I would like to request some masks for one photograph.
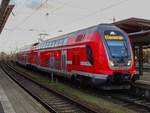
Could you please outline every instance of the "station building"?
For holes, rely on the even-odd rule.
[[[130,38],[130,39],[134,53],[135,64],[140,75],[143,75],[143,68],[147,67],[147,68],[149,67],[150,69],[150,20],[143,19],[137,18],[131,18],[123,20],[116,22],[113,23],[113,24],[124,30],[126,32],[127,32]]]

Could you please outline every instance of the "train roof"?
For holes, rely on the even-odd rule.
[[[35,47],[35,49],[42,49],[52,47],[63,46],[67,44],[67,39],[72,36],[77,35],[85,34],[91,32],[99,31],[101,29],[106,29],[106,28],[111,26],[114,27],[116,27],[112,24],[99,24],[97,25],[83,29],[76,31],[66,34],[56,37],[46,40],[42,42]]]
[[[74,31],[70,33],[59,36],[52,38],[48,39],[44,41],[43,42],[55,40],[63,38],[65,38],[79,34],[85,33],[88,32],[98,31],[99,29],[99,27],[104,27],[111,26],[115,26],[112,24],[107,24],[103,23],[105,24],[100,24],[86,28],[75,31]]]
[[[110,26],[115,26],[112,24],[99,24],[94,26],[93,26],[83,29],[79,30],[66,34],[59,36],[49,39],[46,40],[40,43],[36,43],[29,45],[25,46],[19,50],[22,51],[28,51],[32,48],[34,47],[34,49],[42,49],[52,47],[62,46],[66,45],[67,41],[68,38],[75,35],[81,34],[85,34],[91,32],[99,31],[100,29],[109,27]],[[58,46],[55,46],[56,45]]]

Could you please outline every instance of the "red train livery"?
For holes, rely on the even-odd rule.
[[[84,80],[88,82],[90,81],[99,87],[103,86],[108,85],[110,86],[114,84],[119,86],[127,82],[134,81],[136,77],[135,78],[136,72],[134,66],[133,55],[130,43],[128,36],[125,32],[113,25],[107,24],[100,24],[95,26],[81,30],[68,34],[54,38],[22,48],[17,55],[17,61],[24,65],[30,66],[34,66],[38,68],[49,72],[60,73],[60,74],[70,78],[73,80]]]

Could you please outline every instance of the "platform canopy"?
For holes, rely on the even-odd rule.
[[[137,18],[131,18],[127,19],[112,23],[114,24],[125,31],[126,32],[127,32],[129,36],[132,43],[132,44],[137,45],[150,45],[150,20],[143,19]]]
[[[0,9],[0,33],[1,33],[3,29],[10,14],[11,13],[14,6],[15,5],[11,5],[9,4],[10,0],[1,0]]]

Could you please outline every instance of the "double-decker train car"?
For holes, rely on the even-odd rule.
[[[109,24],[100,24],[95,26],[77,31],[69,34],[46,40],[38,44],[35,44],[29,47],[28,49],[22,50],[17,54],[17,62],[18,62],[24,65],[33,66],[37,67],[39,69],[44,70],[50,72],[58,73],[67,77],[72,79],[70,80],[80,80],[86,82],[86,81],[99,87],[107,86],[111,87],[112,86],[124,86],[124,84],[136,80],[136,73],[134,65],[133,55],[132,50],[128,36],[124,31],[113,25]]]

